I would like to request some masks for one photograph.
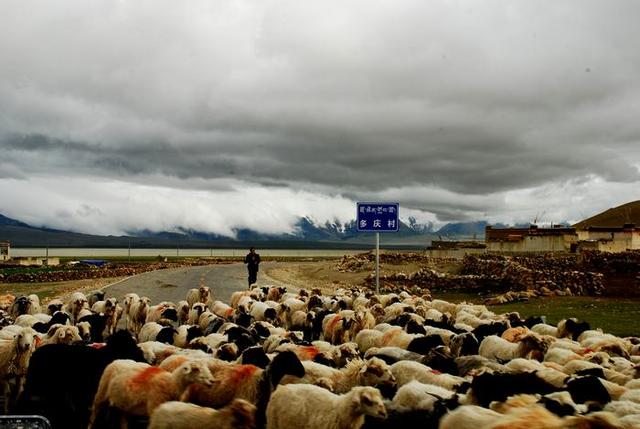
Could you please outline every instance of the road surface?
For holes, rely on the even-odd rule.
[[[189,289],[198,287],[201,281],[212,290],[213,300],[220,300],[228,303],[233,292],[247,289],[247,269],[243,263],[232,263],[234,264],[212,265],[161,270],[140,274],[105,288],[106,297],[116,297],[120,302],[125,294],[134,292],[141,296],[146,296],[150,298],[152,305],[162,301],[168,301],[177,302],[185,299]],[[261,264],[258,276],[258,285],[279,284],[264,275],[264,270],[278,262],[266,262]]]

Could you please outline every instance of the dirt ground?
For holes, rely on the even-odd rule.
[[[374,263],[368,264],[365,270],[354,272],[342,272],[337,269],[340,259],[329,260],[279,263],[263,271],[267,276],[282,283],[302,288],[318,288],[324,291],[332,291],[339,287],[361,286],[366,277],[374,273]],[[417,271],[426,265],[412,262],[398,265],[394,264],[380,264],[380,276],[403,272],[407,274]],[[446,261],[440,262],[430,262],[425,266],[441,272],[456,273],[460,271],[460,265]]]

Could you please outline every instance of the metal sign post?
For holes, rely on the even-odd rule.
[[[376,294],[379,294],[379,234],[380,233],[376,232]]]
[[[380,232],[399,232],[399,203],[381,203],[357,202],[357,232],[376,232],[376,265],[375,269],[376,277],[376,294],[379,294],[379,252]]]

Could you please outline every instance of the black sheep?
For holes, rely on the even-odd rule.
[[[611,396],[598,378],[590,375],[571,378],[566,384],[566,389],[571,395],[574,402],[579,403],[584,403],[588,401],[597,403],[603,405],[605,405],[611,401]]]
[[[429,335],[415,338],[411,341],[407,347],[407,350],[413,352],[425,355],[435,347],[444,345],[442,338],[438,335]]]
[[[43,333],[47,333],[51,327],[55,324],[60,324],[64,325],[68,324],[70,320],[70,316],[66,313],[60,311],[56,311],[52,316],[48,323],[36,322],[32,327],[36,332]]]
[[[54,428],[86,428],[91,407],[100,378],[106,366],[117,359],[131,359],[143,362],[144,356],[129,333],[125,331],[118,331],[109,338],[104,346],[100,348],[84,345],[51,344],[42,346],[34,352],[31,358],[24,390],[19,400],[17,412],[23,414],[32,414],[43,415],[50,420]]]
[[[90,325],[90,329],[91,341],[99,343],[104,341],[103,337],[109,315],[95,313],[90,315],[85,316],[80,319],[79,322],[88,322]]]
[[[533,394],[537,393],[543,395],[558,391],[558,389],[535,374],[535,372],[527,372],[514,374],[506,373],[491,373],[485,372],[474,377],[471,384],[472,393],[479,405],[487,408],[492,401],[504,402],[508,397],[518,394]]]
[[[472,331],[479,343],[481,343],[484,338],[488,336],[493,335],[501,336],[509,327],[508,322],[492,322],[492,323],[480,325]]]

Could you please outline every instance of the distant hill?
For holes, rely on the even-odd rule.
[[[0,215],[0,241],[7,240],[11,242],[13,247],[97,247],[125,248],[130,245],[135,248],[172,248],[178,246],[182,248],[232,248],[254,246],[261,248],[280,248],[307,249],[311,248],[342,249],[370,249],[374,242],[374,234],[363,234],[356,231],[354,221],[347,224],[329,223],[318,225],[308,218],[300,218],[293,233],[276,235],[262,233],[247,229],[236,230],[236,239],[213,234],[185,229],[179,229],[175,232],[142,230],[138,231],[131,231],[125,236],[104,236],[71,232],[31,226],[23,222]],[[425,233],[424,228],[418,225],[412,227],[401,223],[400,232],[386,235],[382,240],[386,247],[405,248],[427,247],[434,236]]]
[[[626,223],[632,223],[640,227],[640,200],[621,205],[607,210],[575,224],[572,226],[578,229],[584,229],[591,226],[598,227],[620,227]]]
[[[265,248],[354,248],[370,248],[375,242],[375,234],[357,232],[355,220],[345,223],[336,222],[316,223],[313,219],[306,217],[300,218],[296,224],[293,232],[286,234],[267,234],[248,229],[237,229],[235,239],[205,232],[181,228],[171,232],[145,230],[129,231],[124,236],[100,236],[31,226],[23,222],[0,215],[0,241],[9,239],[14,247],[106,247],[165,248],[179,247],[184,248],[206,248],[210,247],[223,248],[255,246]],[[449,223],[436,231],[432,224],[421,224],[411,217],[405,222],[401,222],[398,233],[381,234],[381,243],[387,247],[404,248],[425,248],[441,237],[449,240],[474,239],[483,240],[487,221]],[[506,227],[498,223],[495,227]]]

